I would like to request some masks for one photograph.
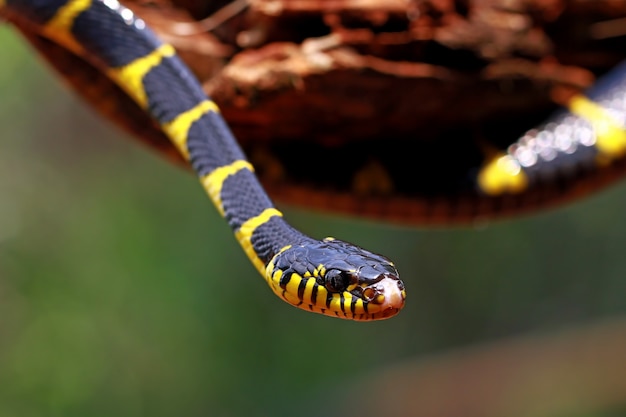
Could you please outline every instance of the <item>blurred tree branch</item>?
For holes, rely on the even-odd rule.
[[[603,72],[624,58],[623,38],[618,19],[626,17],[626,2],[607,0],[590,1],[576,0],[392,0],[262,0],[207,2],[188,0],[157,0],[148,3],[139,1],[127,3],[134,9],[168,41],[173,43],[204,84],[206,91],[217,100],[241,141],[251,141],[301,138],[355,140],[380,137],[437,138],[449,124],[473,126],[488,124],[504,115],[532,113],[553,107],[549,92],[553,86],[566,86],[577,89],[589,86],[597,73]]]

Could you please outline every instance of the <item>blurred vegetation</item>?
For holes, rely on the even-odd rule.
[[[297,227],[317,237],[330,235],[354,242],[394,259],[409,289],[406,309],[393,320],[375,323],[352,323],[301,312],[276,299],[245,258],[229,231],[192,175],[167,163],[113,129],[69,94],[8,27],[0,26],[0,108],[0,417],[70,416],[270,416],[333,415],[329,404],[356,400],[343,397],[348,385],[358,381],[376,391],[375,372],[406,361],[511,336],[550,332],[623,315],[626,311],[626,185],[621,185],[567,208],[519,220],[495,223],[479,229],[411,230],[286,209],[287,218]]]

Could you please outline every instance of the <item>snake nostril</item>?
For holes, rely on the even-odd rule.
[[[376,295],[378,293],[374,289],[370,287],[363,290],[363,297],[364,297],[366,301],[372,301]]]

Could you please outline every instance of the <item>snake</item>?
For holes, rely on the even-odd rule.
[[[574,182],[585,174],[597,174],[589,176],[591,180],[597,182],[591,188],[599,188],[605,183],[623,175],[623,158],[626,154],[626,62],[622,62],[602,77],[584,94],[574,94],[566,99],[566,108],[558,112],[540,126],[530,129],[504,152],[494,156],[486,162],[478,174],[477,181],[478,188],[486,195],[522,194],[542,183]],[[590,190],[582,190],[579,184],[579,190],[573,189],[570,193],[584,193]]]
[[[267,195],[215,103],[204,93],[199,82],[177,55],[173,46],[160,40],[141,18],[115,0],[0,0],[0,8],[10,19],[16,19],[36,33],[60,45],[102,71],[157,122],[172,143],[197,173],[200,182],[220,214],[232,229],[237,240],[254,266],[265,279],[274,293],[291,305],[316,313],[359,321],[385,320],[397,314],[405,304],[406,291],[395,265],[387,258],[341,240],[330,237],[318,240],[308,236],[289,225]]]
[[[361,321],[385,319],[396,315],[405,304],[406,292],[395,265],[387,258],[338,239],[313,239],[290,226],[268,196],[214,102],[205,95],[199,83],[169,44],[162,42],[141,18],[115,0],[0,0],[0,11],[34,43],[31,32],[43,37],[89,63],[121,88],[142,110],[156,121],[159,128],[198,175],[200,182],[219,212],[230,226],[248,258],[278,296],[296,307],[325,315]],[[626,147],[626,63],[622,63],[601,78],[586,92],[572,94],[564,100],[564,108],[540,125],[527,131],[503,151],[492,153],[479,168],[472,181],[473,190],[466,196],[451,197],[426,207],[427,213],[408,211],[402,217],[427,218],[430,223],[437,223],[438,207],[445,207],[442,222],[496,214],[513,213],[543,206],[551,201],[581,196],[623,176]],[[48,55],[54,66],[60,64]]]

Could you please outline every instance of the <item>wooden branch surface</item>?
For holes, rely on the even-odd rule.
[[[206,90],[219,104],[240,140],[324,140],[329,142],[380,138],[384,136],[423,140],[437,138],[448,125],[467,126],[472,135],[495,120],[523,117],[547,111],[555,106],[550,96],[552,86],[564,86],[579,89],[589,86],[594,78],[624,58],[626,28],[626,1],[620,0],[465,0],[249,0],[210,2],[191,0],[156,1],[127,3],[168,41],[173,43],[204,84]]]

